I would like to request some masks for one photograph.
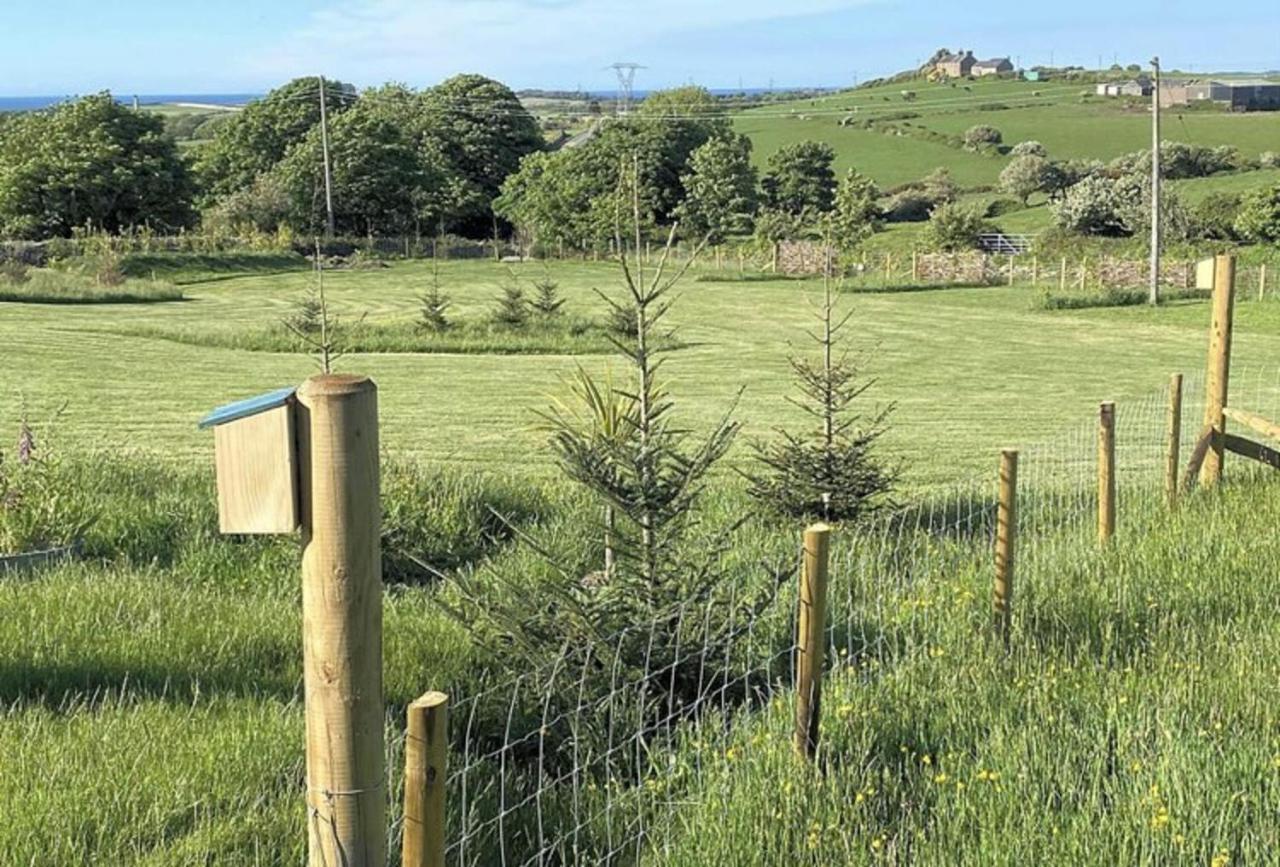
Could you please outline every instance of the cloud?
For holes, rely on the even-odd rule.
[[[661,56],[664,39],[695,33],[839,11],[865,5],[876,0],[793,0],[784,7],[775,0],[740,0],[731,4],[716,0],[436,0],[357,0],[320,9],[296,31],[286,35],[274,49],[241,59],[240,65],[249,73],[273,80],[330,69],[364,85],[388,80],[429,81],[460,71],[480,71],[529,81],[578,69],[578,75],[597,76],[602,64],[620,59],[645,62],[648,55]]]

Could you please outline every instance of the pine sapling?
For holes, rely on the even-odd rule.
[[[860,401],[876,381],[863,377],[861,364],[838,347],[840,334],[850,321],[850,313],[837,321],[832,282],[832,262],[829,254],[824,275],[824,294],[818,317],[821,330],[809,333],[822,352],[819,361],[793,356],[789,360],[801,398],[789,400],[816,424],[810,430],[799,434],[780,429],[777,441],[753,445],[759,470],[746,473],[750,495],[769,511],[793,517],[815,518],[827,521],[854,521],[885,506],[898,472],[882,463],[873,450],[886,429],[893,405],[877,407],[865,416],[859,412]]]

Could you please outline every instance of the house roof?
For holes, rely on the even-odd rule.
[[[983,68],[995,68],[1004,64],[1012,65],[1011,60],[1007,57],[1001,57],[977,62],[976,66]]]
[[[953,63],[962,61],[966,59],[973,59],[972,51],[962,51],[962,52],[951,54],[951,53],[943,55],[937,62],[940,63]]]

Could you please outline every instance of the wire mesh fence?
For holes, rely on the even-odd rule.
[[[579,647],[567,644],[527,671],[479,680],[451,699],[446,863],[453,865],[636,864],[664,851],[681,825],[681,809],[732,758],[742,726],[763,715],[783,720],[795,674],[795,581],[787,581],[773,604],[742,622],[726,622],[723,611],[740,611],[731,586],[728,598],[698,600]],[[992,556],[997,524],[996,448],[992,449],[992,471],[948,485],[859,527],[840,530],[833,541],[825,643],[830,677],[871,678],[936,652],[963,631],[971,636],[991,629]],[[1078,626],[1070,609],[1074,583],[1084,579],[1072,567],[1098,548],[1098,419],[1089,417],[1049,438],[1020,449],[1013,644],[1051,641]],[[1121,533],[1141,534],[1167,515],[1165,492],[1170,447],[1168,386],[1116,406],[1116,486]],[[1234,371],[1231,403],[1273,419],[1280,417],[1279,366]],[[1183,381],[1179,476],[1200,433],[1204,378],[1191,374]],[[1232,475],[1253,473],[1250,462],[1235,460]],[[791,574],[799,568],[799,544],[790,555]],[[1116,595],[1141,591],[1117,586]]]

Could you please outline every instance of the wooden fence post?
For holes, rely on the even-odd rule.
[[[1059,275],[1059,292],[1065,292],[1067,280],[1067,272],[1068,262],[1066,257],[1062,257]]]
[[[1260,264],[1258,291],[1258,300],[1261,301],[1265,299],[1267,279],[1267,263]]]
[[[1032,274],[1031,281],[1033,287],[1038,287],[1040,272],[1038,255],[1033,257],[1032,262]]]
[[[1116,528],[1116,452],[1115,429],[1115,403],[1105,402],[1100,405],[1098,452],[1098,524],[1100,544],[1105,545],[1113,538]]]
[[[1079,281],[1079,290],[1082,291],[1086,289],[1088,273],[1088,257],[1086,257],[1081,261]]]
[[[812,760],[816,753],[820,730],[820,705],[826,634],[826,595],[831,527],[825,524],[814,524],[803,533],[803,561],[800,579],[796,663],[796,684],[795,749],[804,758]]]
[[[1179,495],[1180,447],[1182,424],[1183,374],[1176,373],[1171,376],[1168,400],[1168,412],[1165,486],[1167,503],[1171,509],[1177,506]]]
[[[886,253],[884,263],[884,279],[887,284],[891,282],[892,274],[892,253]]]
[[[1008,285],[1012,287],[1015,283],[1016,271],[1016,261],[1014,256],[1010,255],[1008,258],[1008,266],[1009,270]]]
[[[402,867],[445,867],[445,788],[447,760],[448,696],[439,692],[429,692],[408,706],[405,748],[404,817],[402,848]]]
[[[1234,256],[1220,255],[1215,258],[1212,323],[1206,377],[1206,391],[1204,427],[1212,429],[1211,446],[1201,469],[1201,484],[1206,487],[1218,484],[1223,476],[1225,457],[1225,417],[1223,411],[1228,406],[1228,400],[1234,307],[1234,289],[1236,262]]]
[[[996,635],[1008,646],[1011,631],[1017,532],[1017,471],[1019,454],[1017,450],[1007,449],[1002,451],[999,475],[999,498],[997,520],[995,575],[993,599],[994,626]]]
[[[383,743],[381,534],[377,390],[370,378],[326,374],[309,379],[298,391],[298,427],[302,523],[303,633],[309,857],[310,867],[381,867],[385,864],[386,800]]]

